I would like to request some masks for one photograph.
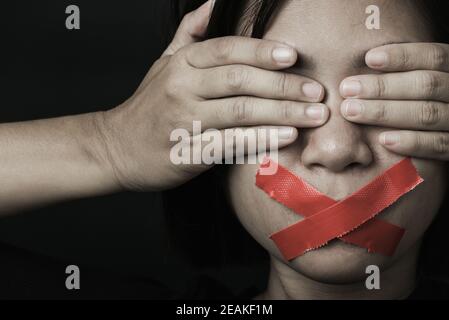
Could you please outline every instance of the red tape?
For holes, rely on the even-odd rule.
[[[291,260],[309,251],[323,246],[333,239],[338,239],[367,249],[372,253],[378,253],[388,256],[392,256],[405,231],[400,227],[374,217],[424,181],[419,175],[410,158],[406,158],[395,165],[361,189],[341,201],[334,200],[321,193],[309,184],[280,165],[275,175],[261,175],[259,171],[256,177],[256,185],[263,190],[272,198],[305,218],[301,221],[290,226],[270,236],[286,260]],[[261,165],[261,169],[274,163],[271,159]]]

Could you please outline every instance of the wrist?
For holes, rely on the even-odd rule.
[[[97,167],[104,183],[104,187],[110,191],[114,192],[118,192],[127,190],[120,169],[119,171],[116,148],[113,145],[118,142],[114,140],[114,126],[112,123],[110,113],[114,111],[103,111],[90,114],[91,118],[91,136],[94,140],[86,144],[88,157],[92,159]]]

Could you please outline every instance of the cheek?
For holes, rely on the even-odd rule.
[[[288,263],[290,267],[312,279],[334,283],[360,280],[366,276],[365,271],[366,265],[377,264],[381,269],[386,268],[419,242],[424,233],[435,217],[437,213],[446,189],[444,175],[444,166],[440,163],[418,160],[412,161],[425,181],[412,192],[406,195],[382,214],[382,219],[407,229],[393,257],[387,257],[377,254],[370,254],[365,249],[345,244],[340,241],[334,241],[326,246],[308,253]],[[236,165],[229,171],[228,185],[231,202],[238,218],[247,231],[273,256],[279,260],[283,260],[272,240],[268,239],[270,235],[302,219],[302,218],[282,205],[271,199],[262,191],[255,186],[255,177],[258,167],[254,165]]]
[[[420,173],[425,182],[406,198],[401,203],[391,216],[391,221],[397,222],[407,230],[399,249],[402,251],[406,249],[421,238],[436,216],[443,200],[447,189],[446,180],[446,165],[440,162],[413,159],[413,163]]]
[[[260,244],[271,252],[275,252],[276,248],[269,237],[272,233],[282,228],[285,224],[286,218],[290,224],[298,221],[297,215],[275,201],[273,201],[255,185],[255,176],[259,166],[253,165],[236,165],[230,170],[228,178],[228,186],[231,204],[239,220],[245,228]]]

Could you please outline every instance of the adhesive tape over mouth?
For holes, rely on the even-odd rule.
[[[340,201],[336,201],[321,193],[302,179],[277,163],[278,169],[274,175],[261,175],[259,170],[256,176],[256,185],[272,198],[305,218],[304,219],[270,236],[286,260],[291,260],[304,254],[309,251],[325,246],[330,241],[336,239],[365,248],[371,253],[377,253],[392,257],[406,230],[386,221],[375,218],[378,214],[391,205],[424,181],[419,175],[410,158],[405,158],[361,189]],[[272,160],[268,159],[262,164],[261,168],[273,165]]]

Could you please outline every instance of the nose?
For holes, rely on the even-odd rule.
[[[363,128],[344,119],[340,111],[340,105],[343,100],[335,90],[327,96],[325,102],[331,111],[331,115],[329,120],[324,126],[314,129],[309,130],[303,135],[304,147],[301,156],[301,160],[305,167],[312,169],[318,167],[324,168],[329,171],[337,173],[355,167],[364,167],[370,165],[373,160],[373,155],[366,140],[363,138]]]

